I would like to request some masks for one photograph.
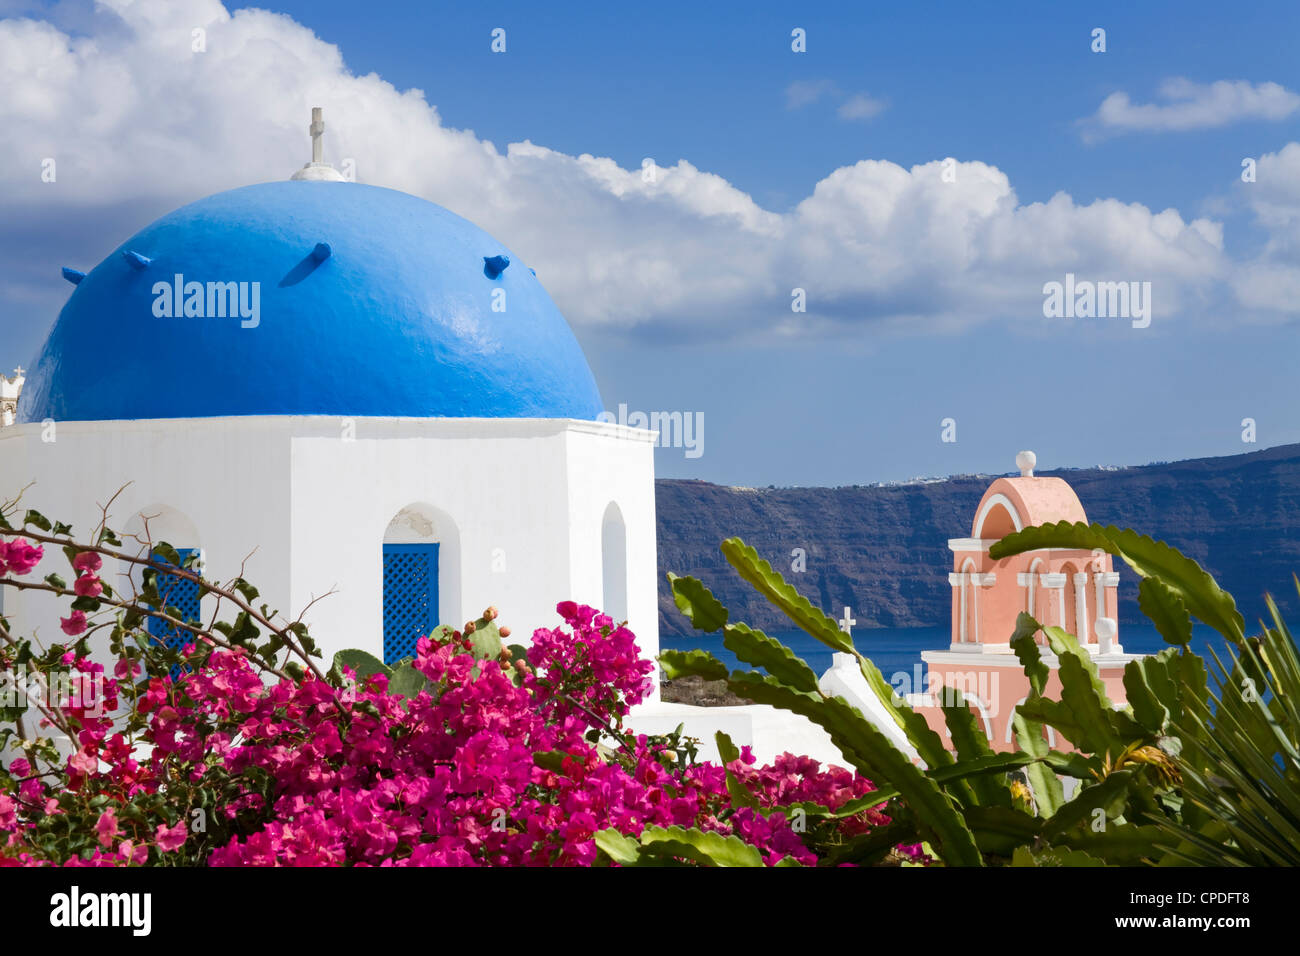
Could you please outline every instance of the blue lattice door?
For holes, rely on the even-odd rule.
[[[196,581],[177,575],[160,572],[154,577],[161,603],[157,610],[173,607],[180,611],[180,619],[186,621],[201,621],[199,585]],[[148,617],[146,626],[148,633],[156,640],[177,651],[192,639],[191,632],[178,628],[167,622],[154,617]],[[182,563],[190,556],[196,553],[198,549],[176,549]],[[160,563],[166,563],[160,555],[154,554],[151,558]]]
[[[438,544],[385,544],[383,548],[384,579],[383,583],[384,661],[390,665],[404,657],[414,657],[417,638],[429,634],[438,624]]]

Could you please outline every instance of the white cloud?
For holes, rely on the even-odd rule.
[[[1257,161],[1255,183],[1239,183],[1239,190],[1265,238],[1263,246],[1249,262],[1243,263],[1232,273],[1231,284],[1239,302],[1247,308],[1277,318],[1289,318],[1300,314],[1300,143],[1291,142],[1277,152],[1261,155]]]
[[[875,98],[863,93],[859,93],[850,97],[838,108],[837,113],[841,119],[852,120],[863,120],[872,118],[878,115],[886,109],[887,104],[883,99]]]
[[[326,159],[354,158],[361,181],[398,188],[441,204],[488,229],[533,267],[574,326],[689,336],[860,335],[864,324],[924,333],[987,321],[1041,323],[1042,284],[1069,272],[1095,279],[1152,281],[1156,285],[1157,323],[1225,288],[1222,230],[1217,223],[1108,198],[1081,205],[1062,192],[1045,202],[1021,204],[1004,172],[980,162],[957,163],[950,183],[939,160],[909,168],[871,159],[833,171],[789,212],[767,210],[723,178],[681,160],[659,167],[654,183],[606,158],[568,155],[527,141],[499,150],[470,131],[448,128],[419,90],[399,91],[376,75],[349,74],[339,51],[285,16],[252,9],[230,14],[215,0],[109,0],[120,21],[75,38],[46,23],[0,20],[0,253],[8,263],[0,313],[32,315],[32,301],[46,303],[51,318],[68,291],[57,276],[59,264],[86,269],[150,219],[183,202],[246,183],[285,178],[309,157],[306,130],[310,106],[326,107]],[[58,183],[39,182],[41,158],[58,160]],[[192,28],[207,28],[207,53],[190,53]],[[808,314],[791,313],[791,289],[807,290]]]
[[[1126,92],[1115,92],[1103,100],[1096,114],[1084,122],[1086,136],[1094,137],[1107,132],[1114,133],[1134,131],[1184,131],[1214,128],[1249,120],[1281,121],[1300,109],[1300,96],[1273,82],[1254,84],[1244,81],[1218,81],[1206,84],[1177,77],[1165,80],[1157,92],[1158,103],[1133,103]]]
[[[790,83],[785,90],[787,109],[799,109],[812,104],[825,97],[838,95],[838,87],[831,81],[824,78],[814,80],[801,80]]]

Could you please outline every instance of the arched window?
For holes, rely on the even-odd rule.
[[[386,664],[414,656],[418,639],[431,633],[444,620],[454,621],[459,611],[453,596],[458,587],[458,536],[448,516],[430,505],[412,504],[400,510],[389,523],[383,538],[383,658]]]
[[[611,502],[605,511],[602,523],[602,555],[603,609],[616,623],[627,620],[627,574],[626,529],[622,514],[616,503]]]

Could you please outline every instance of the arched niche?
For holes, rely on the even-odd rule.
[[[627,597],[628,591],[627,568],[626,527],[621,510],[615,502],[610,502],[606,509],[602,520],[601,543],[602,565],[602,610],[616,622],[627,621]]]
[[[963,643],[980,643],[979,615],[977,591],[973,576],[978,571],[974,559],[967,557],[961,567],[962,579],[960,601],[960,638]]]
[[[1064,615],[1064,620],[1060,625],[1068,632],[1075,635],[1081,644],[1087,643],[1087,631],[1079,628],[1080,619],[1078,614],[1077,591],[1074,579],[1078,569],[1074,563],[1067,561],[1059,569],[1065,576],[1065,586],[1063,595]],[[1086,616],[1086,593],[1084,610]]]
[[[1023,529],[1023,523],[1013,503],[1003,494],[994,494],[985,502],[975,522],[974,537],[981,539],[1000,539],[1012,533]]]
[[[458,527],[447,513],[426,502],[414,502],[398,510],[387,524],[382,538],[384,636],[381,656],[389,662],[414,653],[415,641],[443,623],[458,627],[462,624],[460,603],[461,583],[461,547]]]

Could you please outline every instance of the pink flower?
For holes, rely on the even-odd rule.
[[[74,610],[68,618],[61,618],[61,628],[66,635],[75,636],[84,632],[87,627],[87,619],[85,613],[80,610]]]
[[[73,559],[72,565],[79,573],[96,572],[102,567],[102,559],[96,552],[81,552]]]
[[[43,546],[34,546],[22,539],[15,539],[9,542],[0,541],[0,573],[4,573],[6,569],[14,575],[24,575],[29,573],[41,559],[43,555]]]
[[[78,578],[74,585],[74,591],[78,596],[97,597],[103,592],[102,582],[93,574],[85,574]]]
[[[100,844],[107,848],[111,846],[114,838],[118,835],[118,824],[115,813],[115,808],[111,807],[102,813],[97,822],[95,828]]]
[[[164,852],[171,852],[183,845],[189,832],[183,819],[170,828],[162,824],[158,826],[155,832],[157,847]]]
[[[123,658],[118,661],[114,667],[114,673],[115,677],[121,680],[127,680],[139,675],[142,671],[140,664],[127,658]]]
[[[69,770],[74,774],[86,776],[94,773],[98,768],[98,759],[95,754],[85,749],[80,749],[68,759]]]
[[[11,830],[16,826],[17,822],[16,803],[13,799],[0,792],[0,830]]]

